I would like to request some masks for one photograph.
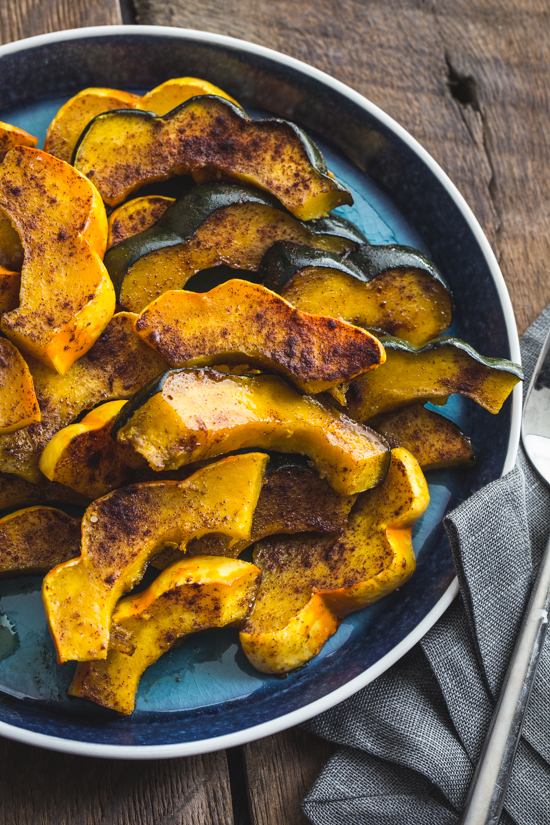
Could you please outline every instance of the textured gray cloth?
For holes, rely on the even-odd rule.
[[[533,577],[550,531],[550,489],[539,479],[521,448],[516,466],[507,476],[488,485],[452,512],[445,521],[462,593],[436,625],[399,663],[353,697],[308,723],[309,730],[342,746],[327,764],[304,803],[304,810],[314,825],[453,825],[457,822],[480,751],[528,597]],[[500,825],[550,825],[550,633],[543,652]],[[522,356],[527,386],[550,323],[549,306],[522,338]],[[506,605],[506,621],[495,621]]]

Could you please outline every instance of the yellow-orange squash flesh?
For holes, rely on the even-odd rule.
[[[174,202],[174,198],[159,196],[146,196],[133,199],[122,205],[112,212],[108,219],[109,234],[107,244],[108,249],[128,238],[151,227],[164,213],[169,206]]]
[[[472,399],[492,413],[497,413],[515,385],[521,380],[521,368],[503,359],[483,359],[467,345],[454,339],[436,339],[420,351],[415,351],[413,347],[404,348],[398,341],[396,349],[390,340],[382,339],[385,344],[387,360],[378,370],[362,375],[352,381],[347,393],[347,413],[356,420],[370,422],[376,416],[412,405],[428,401],[440,405],[445,404],[451,394],[456,393]]]
[[[395,412],[379,416],[376,420],[375,429],[385,437],[391,448],[402,447],[408,450],[416,458],[424,472],[437,469],[457,467],[467,467],[475,465],[475,456],[470,439],[465,436],[455,424],[446,418],[420,405],[414,405]]]
[[[247,447],[307,455],[335,490],[344,495],[351,495],[381,483],[387,471],[390,453],[384,439],[367,428],[354,422],[324,402],[310,396],[301,396],[278,377],[269,375],[239,376],[218,373],[213,370],[180,369],[169,372],[146,388],[122,410],[114,427],[119,441],[130,444],[156,469],[175,469],[186,464]]]
[[[205,80],[192,77],[185,77],[181,78],[172,78],[144,95],[139,102],[138,108],[155,113],[161,117],[192,97],[209,94],[224,98],[237,106],[241,105],[221,89]]]
[[[120,304],[129,310],[138,312],[169,289],[182,289],[191,277],[202,270],[224,264],[233,268],[257,271],[265,253],[274,242],[286,240],[305,243],[315,248],[341,253],[349,248],[350,242],[338,236],[318,234],[286,213],[272,206],[259,203],[246,202],[218,208],[202,223],[189,240],[173,246],[166,246],[151,252],[138,259],[129,269],[124,278],[120,292]]]
[[[136,693],[141,675],[151,665],[181,637],[202,630],[240,623],[246,616],[252,604],[261,572],[254,565],[222,557],[198,556],[185,560],[181,560],[164,571],[147,590],[135,597],[130,596],[120,601],[113,616],[113,631],[110,642],[116,641],[117,633],[125,636],[133,653],[128,655],[110,646],[106,660],[80,663],[68,691],[70,695],[88,699],[102,706],[127,714],[134,710]]]
[[[43,152],[25,147],[17,147],[10,151],[0,166],[0,206],[13,222],[21,237],[25,253],[21,277],[20,303],[18,308],[2,315],[1,330],[22,350],[63,375],[93,344],[111,319],[115,306],[114,288],[99,255],[104,252],[107,238],[107,221],[104,208],[93,185],[70,166]]]
[[[99,498],[107,493],[128,483],[134,470],[146,466],[146,462],[129,446],[118,443],[111,437],[110,430],[115,417],[126,402],[122,401],[112,401],[101,405],[90,412],[78,423],[69,425],[56,433],[46,446],[40,458],[39,467],[41,471],[49,480],[61,483],[91,499]]]
[[[333,318],[307,313],[295,308],[275,293],[260,285],[233,279],[205,293],[172,290],[164,294],[143,311],[136,322],[135,332],[173,366],[206,366],[221,362],[248,363],[280,373],[305,393],[319,393],[385,362],[385,351],[378,339],[364,330]]]
[[[253,611],[243,627],[240,636],[244,651],[253,665],[263,672],[282,673],[303,665],[318,653],[327,639],[335,632],[344,616],[376,601],[407,581],[415,570],[415,559],[411,538],[412,527],[428,506],[429,496],[427,485],[417,462],[405,449],[392,450],[392,459],[387,478],[381,486],[360,495],[350,514],[346,529],[339,538],[309,536],[267,539],[255,546],[254,561],[262,571],[262,580]]]
[[[384,330],[386,334],[394,335],[416,345],[423,344],[439,335],[450,325],[452,318],[452,307],[449,291],[429,274],[417,269],[400,269],[390,270],[365,283],[342,271],[320,267],[308,267],[297,273],[282,291],[281,295],[292,304],[308,312],[333,316],[367,328]]]
[[[12,310],[16,308],[19,302],[19,295],[21,280],[20,272],[10,270],[0,266],[0,316],[4,313]]]
[[[289,124],[277,120],[251,121],[232,104],[219,97],[206,95],[193,98],[163,117],[153,117],[144,112],[127,111],[106,113],[97,117],[82,137],[75,154],[75,167],[94,182],[106,203],[112,206],[118,205],[139,187],[149,182],[164,180],[178,174],[191,173],[201,181],[220,173],[254,185],[273,194],[297,217],[307,220],[324,216],[337,206],[353,202],[350,193],[329,176],[317,150]],[[315,165],[309,159],[315,156]]]
[[[36,147],[38,141],[37,138],[31,135],[24,130],[4,122],[0,122],[0,161],[2,161],[7,153],[16,146],[25,146],[33,148]]]
[[[287,462],[271,470],[274,460],[272,456],[264,481],[253,519],[251,535],[249,540],[232,541],[227,537],[213,533],[190,542],[186,549],[186,555],[210,555],[236,557],[252,543],[273,534],[291,534],[307,532],[338,534],[344,529],[349,512],[355,500],[355,496],[343,496],[335,492],[325,479],[321,479],[315,471],[290,457],[285,457]],[[162,569],[181,557],[177,550],[166,550],[154,558],[152,564]]]
[[[47,503],[68,503],[86,506],[90,500],[61,484],[55,483],[43,478],[36,484],[14,475],[0,472],[0,510],[18,507],[18,508]]]
[[[44,146],[45,151],[66,162],[71,163],[74,149],[81,134],[90,121],[100,113],[116,109],[137,108],[141,100],[139,96],[113,89],[92,87],[83,90],[68,100],[59,110],[48,128]]]
[[[40,410],[36,396],[32,377],[27,364],[15,346],[5,339],[0,338],[0,434],[9,434],[34,422],[39,422],[41,417]]]
[[[37,483],[45,480],[39,469],[39,459],[44,448],[56,432],[69,424],[82,412],[104,401],[129,398],[145,383],[166,369],[166,362],[134,334],[133,327],[136,316],[130,313],[119,313],[113,317],[106,329],[88,353],[77,361],[63,377],[30,357],[28,362],[41,412],[41,421],[8,435],[0,435],[0,471],[7,473],[14,473],[29,481]]]
[[[70,517],[63,512],[49,507],[37,506],[17,511],[0,519],[0,577],[4,578],[22,575],[33,575],[47,572],[57,565],[77,556],[80,551],[80,520]]]
[[[165,481],[144,483],[117,490],[91,504],[86,511],[82,523],[81,557],[54,568],[46,577],[43,586],[43,597],[47,618],[60,663],[70,660],[87,661],[106,658],[112,613],[119,598],[141,580],[149,559],[168,543],[184,546],[192,538],[213,531],[222,532],[237,539],[249,538],[253,514],[260,492],[263,474],[268,457],[262,454],[251,453],[227,458],[198,471],[183,482]]]

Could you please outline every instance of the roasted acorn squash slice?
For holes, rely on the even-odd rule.
[[[388,337],[381,339],[385,346],[387,357],[386,363],[376,371],[360,376],[352,381],[346,395],[348,412],[355,420],[371,422],[376,416],[414,404],[430,401],[435,404],[444,405],[451,394],[457,393],[472,399],[492,413],[497,413],[515,385],[523,378],[521,367],[505,359],[483,357],[468,344],[456,338],[438,338],[419,348],[414,347],[403,340]]]
[[[89,505],[89,499],[63,485],[48,480],[44,478],[35,484],[15,475],[0,472],[0,511],[15,508],[19,508],[51,502],[76,504],[85,506]]]
[[[376,430],[385,437],[391,448],[404,447],[415,457],[424,472],[437,469],[459,467],[470,467],[476,464],[476,454],[470,438],[464,435],[452,421],[420,405],[415,405],[377,417]]]
[[[174,367],[193,366],[207,366],[221,362],[247,363],[282,374],[304,393],[319,393],[383,363],[385,359],[384,350],[378,339],[366,331],[336,319],[303,312],[263,286],[234,279],[202,294],[180,290],[166,292],[143,311],[134,325],[136,333]]]
[[[449,289],[436,267],[420,253],[410,247],[361,245],[344,260],[337,255],[305,246],[298,246],[286,241],[273,245],[266,253],[258,271],[259,280],[270,289],[280,294],[294,305],[310,313],[329,315],[374,330],[382,330],[387,334],[396,335],[415,344],[423,344],[443,332],[452,321],[452,297]]]
[[[76,148],[73,161],[77,169],[93,181],[107,204],[115,207],[143,184],[186,173],[198,174],[202,182],[206,176],[223,174],[257,186],[273,194],[297,217],[306,220],[323,216],[339,205],[353,203],[349,191],[328,174],[322,155],[305,133],[293,124],[277,119],[251,121],[241,109],[223,98],[208,95],[192,98],[161,118],[150,113],[125,110],[101,114],[92,121],[83,134]]]
[[[348,250],[364,240],[364,236],[347,220],[337,216],[306,223],[296,219],[274,198],[251,187],[225,183],[207,183],[186,192],[149,228],[127,239],[108,251],[104,260],[122,305],[133,311],[139,311],[168,289],[182,289],[192,276],[201,270],[223,264],[253,272],[257,269],[266,250],[277,240],[292,240],[339,252]]]
[[[12,271],[20,271],[23,263],[23,249],[19,235],[6,214],[0,209],[0,266]],[[25,131],[19,128],[6,123],[0,123],[0,161],[2,161],[7,153],[16,146],[27,146],[33,148],[37,145],[37,138],[32,136]],[[16,307],[18,301],[12,306],[6,307],[5,303],[0,303],[0,314]],[[2,297],[0,293],[0,301]]]
[[[4,313],[15,309],[19,303],[19,295],[21,280],[20,272],[9,270],[0,265],[0,316]]]
[[[93,702],[129,715],[134,709],[139,680],[144,671],[173,646],[176,640],[188,634],[210,628],[238,624],[245,618],[251,606],[257,589],[260,572],[254,565],[227,558],[203,556],[179,561],[166,570],[143,593],[120,600],[113,617],[113,632],[110,638],[116,642],[117,634],[124,636],[133,652],[128,655],[110,646],[106,660],[80,663],[67,693]]]
[[[387,472],[389,453],[385,440],[371,430],[356,423],[321,400],[308,396],[301,396],[278,377],[270,375],[238,376],[219,373],[211,369],[181,369],[170,371],[149,383],[122,409],[113,427],[113,434],[123,443],[129,443],[156,469],[175,469],[186,464],[248,447],[306,454],[334,489],[344,495],[351,495],[381,483]]]
[[[0,161],[2,161],[10,150],[16,146],[25,146],[33,148],[37,145],[38,139],[20,128],[4,122],[0,122]]]
[[[226,458],[200,470],[184,481],[162,481],[139,484],[117,490],[91,504],[86,511],[82,523],[82,556],[57,567],[46,576],[43,586],[43,595],[47,618],[60,663],[70,660],[85,661],[106,658],[112,613],[119,598],[141,580],[149,559],[167,543],[184,545],[192,538],[213,531],[222,532],[236,539],[248,538],[268,456],[251,452],[250,454]]]
[[[32,482],[39,482],[43,478],[38,466],[41,453],[54,434],[73,421],[83,411],[108,400],[129,398],[145,383],[166,369],[166,362],[136,336],[132,328],[137,316],[130,313],[119,313],[113,317],[106,329],[89,352],[77,361],[64,376],[59,375],[30,357],[28,362],[41,412],[41,421],[8,435],[0,435],[0,470],[7,473],[15,473]]]
[[[35,392],[33,380],[27,364],[15,346],[5,339],[0,338],[0,385],[2,389],[0,393],[0,434],[8,434],[25,427],[32,423],[41,421],[41,414]]]
[[[46,573],[57,565],[79,555],[80,549],[80,520],[69,516],[63,512],[49,507],[37,506],[17,511],[0,519],[0,578]]]
[[[412,528],[429,504],[428,487],[416,460],[404,449],[393,450],[389,472],[382,486],[360,495],[350,514],[346,528],[340,537],[301,536],[267,539],[257,544],[254,553],[254,561],[262,572],[262,580],[253,611],[243,626],[240,636],[244,651],[253,665],[265,673],[283,673],[303,665],[317,654],[327,639],[335,632],[344,616],[376,601],[407,581],[415,570],[415,559],[411,537]]]
[[[115,306],[114,291],[108,274],[99,256],[104,253],[107,236],[107,221],[103,205],[93,185],[70,166],[43,152],[25,147],[16,147],[10,151],[0,166],[0,206],[13,222],[22,239],[25,255],[22,271],[19,307],[1,316],[1,330],[22,350],[63,375],[93,344],[111,319]]]
[[[108,219],[109,234],[107,244],[108,249],[135,235],[153,226],[163,215],[169,206],[175,202],[174,198],[150,195],[132,199],[123,204],[111,213]]]
[[[355,496],[343,496],[335,492],[325,479],[320,478],[303,457],[275,453],[271,455],[258,502],[254,514],[250,539],[235,541],[221,535],[213,533],[191,541],[186,549],[186,555],[219,555],[235,558],[252,543],[273,534],[294,534],[308,531],[338,534],[344,529],[349,511],[355,500]],[[152,564],[162,569],[182,556],[178,551],[167,549],[153,559]]]
[[[146,461],[129,446],[118,443],[111,436],[111,425],[126,401],[112,401],[95,408],[78,423],[69,425],[56,433],[46,446],[40,458],[39,467],[42,473],[50,480],[65,484],[90,499],[96,499],[115,489],[123,486],[129,482],[135,470],[147,466]]]

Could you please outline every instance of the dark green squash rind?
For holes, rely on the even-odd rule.
[[[413,354],[419,354],[440,348],[444,346],[453,346],[469,355],[472,359],[489,368],[511,374],[523,381],[524,375],[523,370],[521,366],[506,359],[499,358],[485,357],[480,354],[469,344],[461,339],[454,337],[442,337],[434,339],[423,346],[417,347],[407,342],[402,339],[390,336],[383,336],[379,339],[386,349],[399,350]]]
[[[401,268],[422,270],[426,272],[444,287],[452,298],[452,291],[440,271],[433,262],[419,251],[409,246],[394,244],[376,246],[368,244],[360,246],[349,254],[346,259],[360,269],[367,276],[368,282],[387,271]]]

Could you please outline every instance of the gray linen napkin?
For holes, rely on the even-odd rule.
[[[306,727],[316,734],[342,745],[325,767],[302,806],[314,825],[452,825],[457,822],[487,729],[537,567],[550,531],[550,489],[540,480],[521,448],[516,466],[507,476],[488,485],[448,515],[445,521],[462,593],[431,631],[403,659],[374,682],[343,703],[309,722]],[[550,638],[548,634],[519,747],[500,825],[550,825]],[[550,305],[524,335],[521,344],[526,390],[550,322]]]

